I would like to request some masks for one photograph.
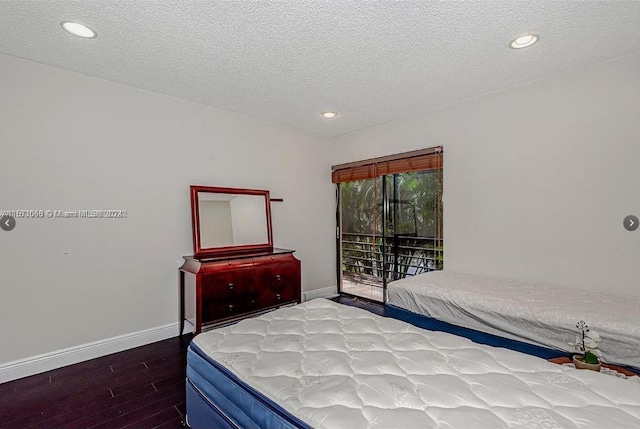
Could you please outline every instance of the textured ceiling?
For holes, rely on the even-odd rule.
[[[640,50],[640,1],[489,1],[479,2],[303,0],[263,1],[154,1],[144,0],[28,1],[1,0],[0,5],[0,52],[7,54],[257,117],[327,136],[333,136],[375,125],[440,106]],[[61,29],[63,19],[85,23],[98,32],[98,38],[87,40],[73,37]],[[527,31],[541,35],[541,42],[525,50],[508,49],[509,40]],[[329,121],[320,117],[320,111],[337,110],[340,116]]]

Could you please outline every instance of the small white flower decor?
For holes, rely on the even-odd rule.
[[[575,326],[582,332],[576,336],[576,343],[569,343],[580,353],[573,356],[574,365],[579,369],[589,369],[597,371],[600,371],[601,366],[600,359],[602,355],[601,351],[597,348],[601,338],[599,334],[596,331],[589,329],[588,325],[583,321],[579,321]]]

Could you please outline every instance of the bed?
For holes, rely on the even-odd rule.
[[[424,428],[579,428],[583,427],[640,428],[640,382],[634,377],[626,380],[589,371],[574,369],[511,350],[474,343],[468,339],[443,332],[428,331],[398,320],[323,299],[315,299],[294,307],[285,308],[196,336],[189,347],[187,359],[187,423],[194,429],[209,427],[248,427],[385,428],[417,427]]]
[[[621,296],[599,292],[569,289],[543,284],[530,283],[500,278],[444,271],[430,272],[393,282],[388,285],[388,313],[394,317],[413,322],[416,314],[454,325],[538,346],[569,352],[573,350],[568,343],[573,341],[577,332],[576,323],[582,319],[602,336],[599,347],[605,362],[640,368],[640,297]]]

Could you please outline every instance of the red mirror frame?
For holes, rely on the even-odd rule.
[[[241,253],[268,251],[273,251],[272,227],[270,207],[270,192],[266,190],[259,190],[191,185],[190,187],[191,203],[192,225],[194,252],[196,258],[210,257]],[[248,195],[263,196],[265,200],[267,232],[268,242],[243,245],[203,248],[201,246],[199,208],[199,204],[198,195],[201,193],[235,194],[242,195]]]

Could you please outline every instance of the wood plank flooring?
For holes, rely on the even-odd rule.
[[[365,298],[354,296],[349,296],[342,295],[330,299],[334,301],[341,304],[352,306],[364,309],[373,313],[381,316],[385,316],[385,307],[383,303],[370,300]]]
[[[177,337],[17,380],[0,384],[0,428],[70,428],[160,428],[164,429],[181,428],[185,412],[186,349],[192,337],[188,335],[181,339]]]
[[[69,428],[160,428],[164,429],[183,428],[185,403],[186,350],[192,335],[186,335],[181,339],[177,337],[6,383],[0,384],[0,428],[30,429]],[[364,300],[341,296],[333,299],[338,302],[363,308],[378,314],[384,314],[384,306]]]

